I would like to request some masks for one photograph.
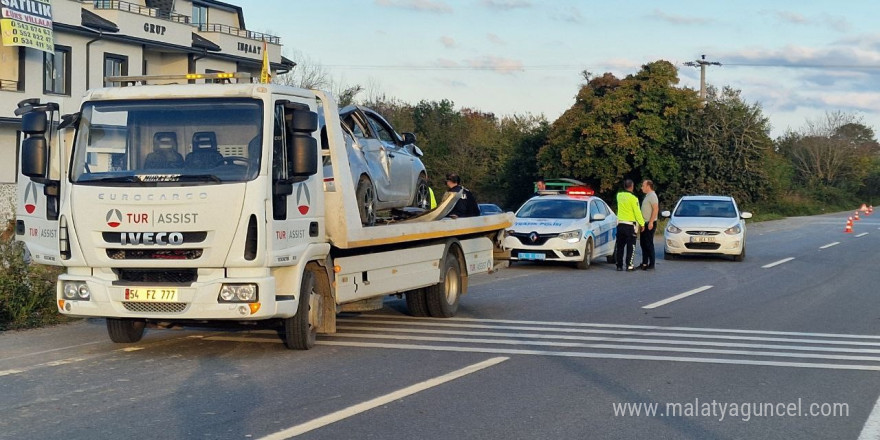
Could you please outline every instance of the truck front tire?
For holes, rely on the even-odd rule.
[[[314,347],[319,324],[318,320],[322,312],[320,305],[321,297],[315,287],[315,275],[307,269],[303,274],[298,302],[297,312],[294,316],[283,320],[284,341],[287,348],[297,350],[307,350]]]
[[[438,284],[425,288],[425,294],[430,315],[437,318],[447,318],[452,317],[456,314],[459,304],[460,297],[463,284],[461,270],[458,258],[454,252],[449,252],[445,259],[441,268],[441,272],[444,276],[443,280]]]
[[[140,341],[144,333],[145,325],[145,320],[138,319],[116,318],[106,318],[106,325],[110,339],[115,343],[134,343]]]

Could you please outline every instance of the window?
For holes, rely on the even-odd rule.
[[[196,26],[201,30],[206,30],[206,26],[204,26],[208,24],[208,9],[206,6],[200,5],[193,3],[192,20],[192,24]]]
[[[128,75],[128,57],[120,55],[110,54],[106,54],[104,61],[104,77],[113,76],[121,76]],[[120,86],[120,82],[107,82],[105,79],[105,86]]]
[[[24,73],[25,47],[7,46],[0,45],[0,91],[24,91],[25,81]]]
[[[368,116],[369,121],[373,129],[376,133],[379,139],[386,142],[395,142],[390,131],[386,126],[371,116]]]
[[[71,51],[70,47],[55,45],[54,53],[44,52],[44,93],[64,95],[70,95]]]

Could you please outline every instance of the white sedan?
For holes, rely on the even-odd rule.
[[[730,255],[736,261],[744,261],[746,249],[746,225],[744,220],[753,217],[750,212],[740,212],[733,198],[728,196],[710,196],[684,196],[678,201],[673,212],[665,211],[660,215],[671,218],[664,232],[665,243],[664,250],[664,258],[668,260],[673,259],[676,255],[689,254],[713,254]]]
[[[592,191],[585,188],[571,187],[566,195],[544,195],[531,198],[517,211],[514,225],[507,233],[504,243],[504,247],[511,250],[511,261],[549,261],[572,262],[578,269],[588,269],[594,259],[605,256],[608,262],[613,262],[616,234],[617,218],[604,201],[592,195]]]

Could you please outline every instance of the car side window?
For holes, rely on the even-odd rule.
[[[343,124],[350,128],[355,137],[363,139],[370,138],[366,131],[354,117],[353,115],[349,115],[343,120]]]
[[[383,124],[372,117],[368,115],[367,118],[371,126],[379,139],[383,141],[388,142],[395,143],[394,139],[389,129]]]
[[[590,203],[589,214],[591,220],[596,214],[603,214],[600,202],[596,201],[593,201]]]

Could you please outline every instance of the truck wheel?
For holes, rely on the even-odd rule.
[[[303,274],[297,311],[294,316],[283,320],[284,342],[288,349],[307,350],[314,346],[322,310],[322,298],[315,288],[315,275],[307,269]]]
[[[364,176],[361,176],[358,182],[356,193],[358,208],[362,224],[365,226],[374,226],[376,218],[376,213],[375,209],[376,205],[376,195],[372,184],[368,177]]]
[[[446,257],[440,271],[445,275],[444,279],[441,283],[425,288],[425,295],[430,316],[440,318],[446,318],[454,316],[458,309],[462,285],[461,273],[457,256],[451,251]]]
[[[406,292],[405,294],[407,307],[411,316],[416,317],[426,317],[430,316],[425,291],[424,289],[415,289]]]
[[[145,325],[145,320],[137,319],[115,318],[106,318],[106,324],[109,336],[112,341],[116,343],[132,343],[140,341],[144,333]]]
[[[424,209],[430,209],[430,200],[427,181],[424,176],[420,174],[417,182],[415,194],[411,206],[412,206]]]
[[[593,243],[591,239],[588,239],[585,249],[583,259],[576,263],[576,268],[582,270],[589,269],[593,258]]]

